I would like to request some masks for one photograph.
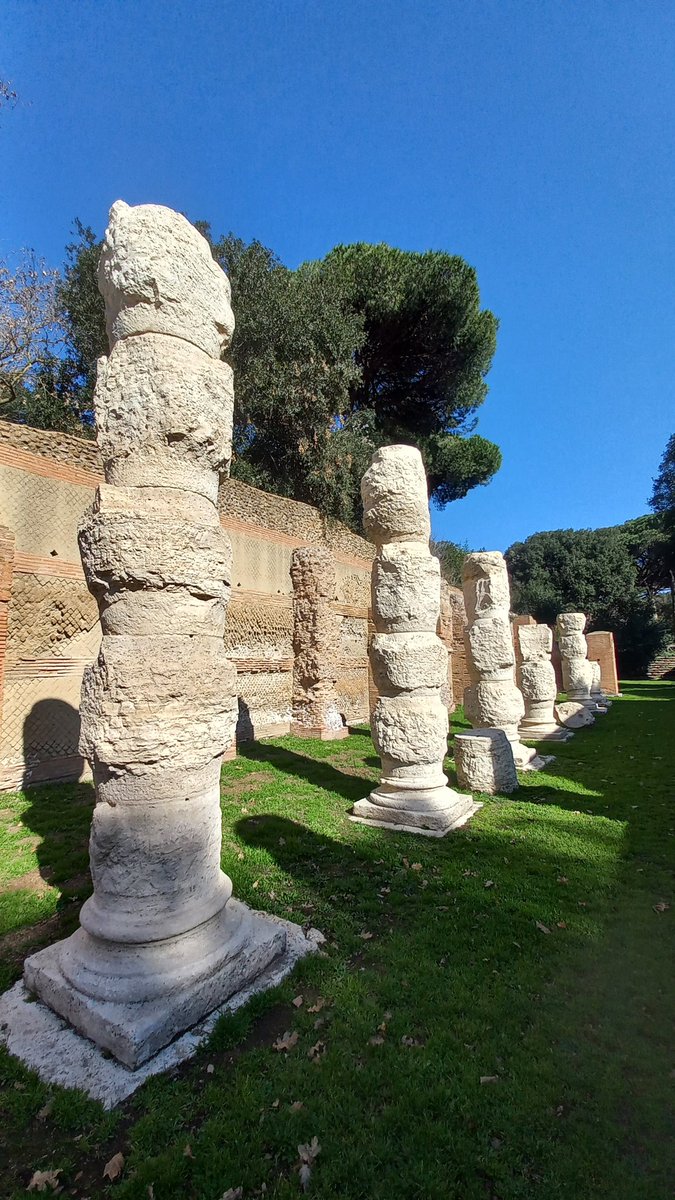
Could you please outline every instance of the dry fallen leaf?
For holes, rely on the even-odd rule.
[[[298,1008],[302,1006],[304,1001],[304,997],[302,995],[298,995],[293,999],[292,1003],[294,1007]]]
[[[294,1101],[290,1106],[290,1111],[296,1112],[302,1110],[304,1106],[303,1102],[299,1101]]]
[[[487,1075],[480,1077],[480,1085],[495,1083],[499,1081],[499,1075]]]
[[[558,877],[557,878],[557,882],[560,884],[569,884],[569,878],[563,875]]]
[[[117,1152],[108,1162],[104,1168],[103,1177],[108,1179],[112,1182],[117,1179],[121,1175],[124,1165],[125,1160],[122,1152]]]
[[[194,1159],[194,1155],[190,1144],[188,1142],[184,1148],[183,1152],[183,1156],[189,1158]]]
[[[420,1047],[423,1043],[417,1039],[404,1035],[401,1039],[401,1045],[408,1047]]]
[[[484,886],[486,889],[491,888],[495,886],[494,881],[490,880],[486,880],[488,881],[485,881]]]
[[[312,1014],[317,1013],[326,1005],[326,1001],[323,997],[319,997],[314,1005],[308,1007],[307,1011]]]
[[[422,864],[418,862],[416,863],[412,863],[410,869],[415,871],[419,871],[422,870]]]
[[[34,1191],[45,1192],[49,1186],[53,1190],[59,1188],[58,1177],[61,1173],[61,1169],[46,1171],[36,1170],[27,1186],[27,1191]]]
[[[37,1116],[38,1120],[45,1120],[51,1113],[53,1109],[54,1105],[54,1098],[50,1098],[44,1106],[38,1111]]]
[[[288,1051],[294,1047],[298,1041],[299,1035],[296,1031],[286,1031],[283,1036],[277,1039],[273,1044],[273,1049],[279,1052]]]
[[[558,921],[557,923],[556,921],[556,926],[561,929],[566,929],[567,925],[565,921]]]
[[[299,1176],[302,1188],[306,1191],[308,1187],[314,1162],[321,1150],[320,1145],[316,1136],[312,1138],[311,1143],[297,1145],[298,1153],[300,1157]]]
[[[383,1036],[378,1034],[373,1036],[369,1038],[369,1045],[378,1046],[384,1044],[385,1040]]]
[[[358,936],[363,940],[368,940],[372,939],[374,935],[369,931],[363,930]]]
[[[551,930],[545,925],[541,921],[536,921],[535,924],[537,929],[546,934],[550,934]]]
[[[215,1068],[213,1064],[208,1064],[206,1068],[206,1073],[210,1074],[214,1074]]]
[[[657,913],[662,913],[670,909],[670,905],[666,902],[660,901],[653,906],[653,910]]]
[[[231,1188],[224,1192],[220,1199],[221,1200],[241,1200],[243,1193],[243,1189],[241,1186],[236,1188]]]
[[[260,884],[260,880],[256,880],[252,883],[252,887],[254,890],[258,888]]]
[[[322,1041],[318,1041],[307,1051],[307,1057],[312,1061],[318,1061],[326,1051],[326,1044]]]
[[[147,1194],[148,1200],[155,1200],[154,1184],[150,1183],[152,1184],[147,1185]]]

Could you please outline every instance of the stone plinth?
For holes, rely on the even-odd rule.
[[[551,653],[553,641],[552,632],[548,624],[522,624],[516,626],[515,633],[519,654],[519,679],[525,707],[525,712],[519,726],[520,736],[534,740],[565,740],[571,736],[569,732],[564,731],[555,720],[554,708],[557,692],[555,672],[551,662]]]
[[[219,777],[223,753],[233,740],[237,708],[234,670],[226,658],[223,637],[232,552],[216,508],[219,474],[229,467],[232,420],[232,371],[219,359],[233,328],[228,280],[213,260],[207,243],[182,216],[157,206],[130,207],[119,201],[112,208],[98,272],[111,342],[110,357],[99,360],[95,400],[98,436],[107,478],[80,527],[80,548],[87,584],[98,602],[103,636],[98,661],[83,675],[80,750],[90,761],[97,793],[89,849],[94,892],[81,909],[81,928],[69,938],[30,957],[25,964],[25,984],[78,1030],[133,1069],[250,982],[285,950],[285,929],[231,899],[232,883],[222,870]]]
[[[448,712],[442,696],[447,685],[448,653],[436,632],[440,609],[440,570],[438,560],[429,553],[430,527],[426,480],[420,452],[410,446],[389,446],[377,451],[362,481],[365,531],[377,548],[372,571],[372,604],[375,632],[368,650],[377,698],[371,717],[374,743],[382,761],[382,780],[369,797],[354,804],[353,817],[368,823],[440,836],[468,819],[477,808],[471,798],[450,790],[442,767],[447,752]]]
[[[510,592],[506,564],[502,553],[495,551],[471,553],[465,558],[463,569],[463,588],[468,624],[465,634],[467,661],[470,683],[464,694],[465,715],[475,729],[495,728],[503,730],[511,745],[516,766],[520,769],[539,769],[545,761],[520,741],[518,728],[525,712],[523,697],[515,682],[515,655],[510,623]]]
[[[293,648],[294,652],[291,733],[296,736],[316,737],[326,741],[347,737],[348,732],[338,709],[336,686],[339,645],[339,627],[334,605],[337,584],[333,558],[327,547],[309,546],[293,550],[290,572],[293,586]]]
[[[490,794],[514,792],[519,786],[514,759],[510,743],[505,733],[499,729],[480,729],[456,734],[453,739],[454,762],[459,786],[475,792]]]
[[[582,613],[563,613],[558,615],[556,626],[556,639],[558,644],[561,660],[563,688],[568,700],[582,703],[593,712],[597,710],[597,703],[591,694],[594,678],[593,664],[587,659],[587,647],[584,631],[587,617]]]

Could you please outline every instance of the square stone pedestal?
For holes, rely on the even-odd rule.
[[[349,729],[345,726],[335,729],[325,727],[315,728],[305,726],[292,722],[290,729],[290,736],[318,739],[324,741],[340,740],[349,736]]]
[[[254,995],[277,986],[303,957],[318,950],[325,939],[318,930],[311,929],[307,934],[294,923],[264,914],[250,912],[259,923],[258,949],[248,957],[249,978],[245,979],[244,965],[226,989],[229,1000],[221,996],[217,1007],[134,1070],[110,1057],[106,1050],[76,1031],[71,1024],[31,995],[21,980],[0,997],[0,1042],[46,1083],[81,1089],[92,1098],[101,1101],[106,1109],[112,1108],[134,1092],[150,1077],[172,1069],[193,1056],[212,1031],[220,1015],[242,1007]],[[150,1036],[167,1018],[169,1007],[159,1008],[145,1020],[132,1023],[123,1006],[112,1005],[105,1012],[102,1005],[92,1019],[112,1030],[114,1017],[119,1019],[118,1041],[137,1044],[139,1030]],[[53,980],[54,994],[64,986],[63,978],[54,962],[57,945],[33,956],[45,980]],[[283,946],[258,973],[254,974],[254,961],[260,962],[260,949],[279,945]]]

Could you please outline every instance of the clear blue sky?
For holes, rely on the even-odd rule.
[[[191,0],[3,0],[0,10],[0,77],[12,80],[21,104],[0,119],[0,254],[27,245],[59,266],[75,215],[101,232],[112,200],[162,203],[270,245],[289,266],[324,254],[336,243],[383,240],[407,249],[443,248],[462,255],[477,269],[483,300],[501,319],[498,348],[477,430],[502,446],[505,465],[492,483],[433,516],[435,535],[501,549],[539,529],[609,525],[643,512],[667,437],[674,429],[675,239],[674,235],[675,7],[671,0],[341,0]]]

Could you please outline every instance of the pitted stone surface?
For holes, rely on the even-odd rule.
[[[556,635],[561,657],[563,688],[569,700],[582,702],[593,711],[595,703],[591,696],[591,689],[593,681],[593,668],[587,657],[587,644],[583,632],[587,620],[583,613],[563,613],[558,615],[556,626]]]
[[[515,657],[510,622],[510,593],[506,564],[502,554],[495,551],[470,553],[463,564],[463,589],[468,621],[465,637],[468,671],[471,682],[465,691],[464,703],[465,714],[475,729],[495,728],[503,730],[510,742],[516,764],[523,769],[538,769],[542,764],[534,752],[519,742],[518,726],[525,713],[523,697],[515,682]]]
[[[569,729],[574,730],[594,724],[594,716],[587,706],[578,701],[568,701],[556,705],[554,710],[557,721],[562,725]]]
[[[231,367],[185,341],[162,334],[148,334],[117,342],[108,358],[99,359],[95,397],[99,445],[110,484],[142,486],[151,478],[156,484],[202,492],[215,502],[218,474],[229,470],[234,393]]]
[[[373,680],[379,694],[371,715],[373,740],[382,762],[382,780],[369,797],[354,804],[353,817],[371,824],[440,836],[465,822],[477,809],[471,799],[450,790],[442,768],[447,749],[448,711],[447,701],[448,651],[436,633],[440,610],[440,567],[429,551],[429,517],[426,481],[420,452],[408,446],[391,446],[377,452],[362,482],[364,527],[378,548],[372,571],[372,605],[375,633],[369,649]]]
[[[99,286],[105,300],[108,337],[111,344],[135,334],[162,333],[191,342],[216,360],[230,342],[234,327],[229,280],[213,259],[208,243],[182,215],[160,205],[130,206],[118,200],[111,209],[99,266]]]
[[[520,625],[516,630],[521,656],[519,671],[520,689],[524,698],[525,712],[520,724],[520,735],[535,740],[564,740],[565,736],[555,718],[554,707],[557,691],[555,671],[551,662],[552,632],[549,626],[544,624]]]
[[[113,207],[99,270],[112,346],[111,358],[100,360],[95,402],[106,478],[81,526],[79,540],[86,580],[98,603],[103,636],[97,662],[85,672],[82,685],[80,751],[91,761],[97,800],[91,829],[90,852],[94,892],[81,909],[80,929],[69,938],[28,958],[23,972],[26,985],[77,1028],[133,1070],[261,972],[285,949],[285,931],[259,921],[231,898],[232,883],[220,868],[221,828],[219,777],[224,750],[232,743],[237,713],[236,673],[226,656],[223,639],[231,569],[231,550],[216,508],[219,470],[229,463],[232,423],[231,373],[217,359],[232,330],[228,283],[201,236],[179,215],[153,205],[132,209],[120,202]]]
[[[337,589],[336,573],[333,557],[327,547],[309,546],[293,550],[290,572],[293,586],[293,680],[291,732],[297,736],[313,736],[328,740],[347,736],[348,731],[339,712],[336,687],[338,658],[340,647],[340,629],[334,605]]]
[[[428,548],[430,528],[426,478],[421,456],[413,447],[393,445],[383,447],[375,453],[371,465],[364,475],[361,487],[364,509],[364,527],[368,538],[378,546],[391,542],[403,540],[419,541]]]
[[[489,794],[514,792],[519,786],[511,745],[503,730],[493,729],[483,729],[455,734],[453,741],[453,753],[458,782],[460,787],[476,792]]]

